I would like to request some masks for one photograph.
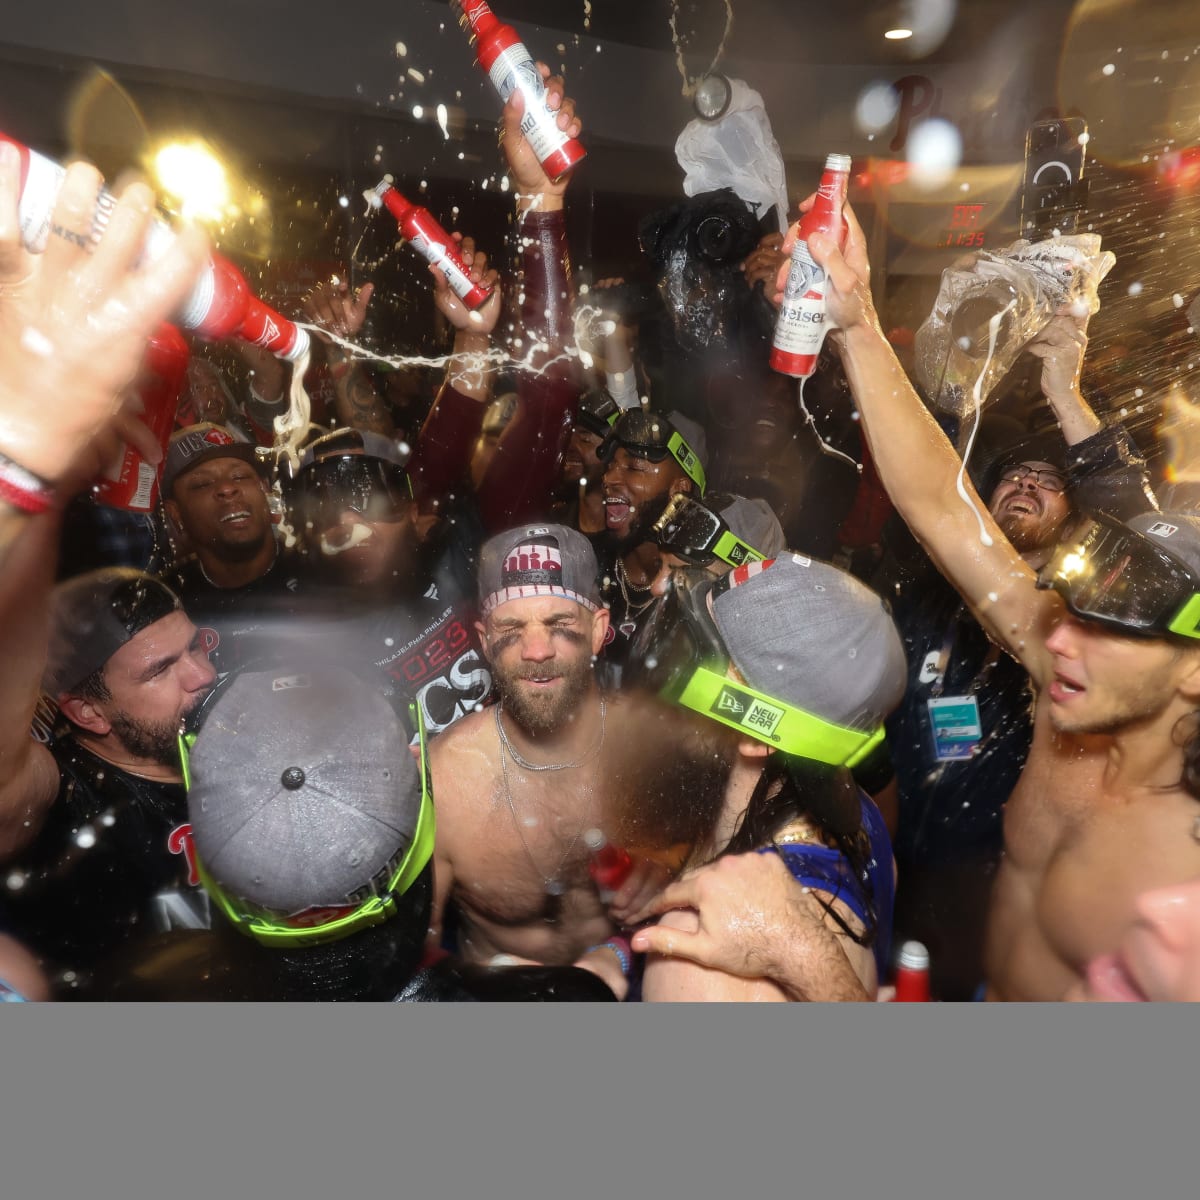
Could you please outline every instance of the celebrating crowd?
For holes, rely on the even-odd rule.
[[[552,180],[523,134],[518,92],[503,109],[501,148],[515,196],[516,275],[466,235],[456,249],[488,300],[471,310],[434,265],[429,295],[451,343],[435,396],[421,396],[422,373],[380,370],[354,348],[376,292],[338,279],[316,286],[296,315],[318,333],[307,382],[313,421],[295,457],[273,449],[272,422],[287,407],[291,367],[249,345],[229,343],[240,370],[227,377],[216,345],[197,337],[166,455],[142,422],[145,345],[188,293],[208,250],[191,230],[154,258],[142,255],[154,197],[141,183],[125,188],[101,231],[92,228],[100,175],[82,163],[69,167],[41,254],[21,244],[18,153],[0,140],[0,996],[92,1000],[874,1000],[887,996],[898,944],[916,938],[930,949],[936,999],[1200,999],[1200,519],[1159,509],[1151,469],[1121,423],[1094,413],[1084,396],[1088,317],[1065,305],[1027,344],[1053,426],[987,430],[977,462],[965,462],[910,380],[872,302],[866,239],[850,207],[844,239],[813,233],[809,249],[826,274],[827,347],[804,395],[766,362],[794,233],[729,189],[700,194],[642,221],[642,246],[658,288],[608,279],[577,296],[564,218],[571,174]],[[97,503],[90,487],[126,440],[158,467],[159,507],[147,517]],[[570,138],[583,126],[562,81],[543,66],[548,106]]]

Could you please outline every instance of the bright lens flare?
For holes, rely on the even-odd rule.
[[[1086,567],[1086,560],[1082,555],[1073,552],[1064,556],[1060,566],[1058,574],[1065,579],[1069,579],[1083,573]]]
[[[230,201],[230,190],[225,168],[208,147],[199,142],[186,143],[169,143],[159,150],[154,160],[155,172],[163,189],[179,200],[183,217],[191,219],[219,220],[224,216]]]

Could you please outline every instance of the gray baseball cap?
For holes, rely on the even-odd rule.
[[[176,431],[171,437],[163,469],[162,494],[168,498],[177,479],[202,463],[218,458],[236,458],[253,466],[262,475],[266,475],[266,466],[258,456],[254,445],[224,426],[205,422]]]
[[[414,844],[423,807],[422,777],[397,716],[376,689],[345,668],[325,666],[292,674],[280,671],[247,672],[233,679],[212,703],[189,757],[189,817],[201,867],[225,894],[284,918],[357,905],[376,892],[399,858]]]
[[[532,524],[508,530],[489,539],[480,552],[479,579],[480,612],[485,616],[498,606],[509,601],[544,596],[561,596],[594,611],[601,607],[598,564],[590,542],[580,532],[559,524]]]
[[[735,536],[768,558],[775,558],[787,551],[785,534],[777,516],[765,500],[735,495],[723,506],[716,510]]]
[[[738,568],[730,577],[730,587],[711,602],[714,621],[733,663],[750,687],[837,725],[860,731],[874,730],[902,699],[907,677],[904,651],[899,634],[880,597],[852,575],[825,563],[795,555],[786,555],[766,564],[756,563]]]

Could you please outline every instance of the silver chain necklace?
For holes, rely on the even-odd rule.
[[[657,597],[651,592],[647,600],[635,606],[630,597],[630,590],[637,591],[649,591],[649,585],[641,587],[632,584],[628,579],[622,559],[617,558],[614,571],[620,592],[626,608],[626,617],[635,618],[650,607]]]
[[[560,763],[537,764],[525,758],[512,743],[502,723],[503,699],[494,707],[494,717],[499,739],[504,748],[516,763],[526,771],[535,772],[558,771],[581,765],[590,759],[593,755],[598,754],[604,743],[606,728],[606,703],[603,695],[600,699],[600,730],[597,742],[577,760]]]
[[[501,768],[504,796],[525,853],[536,874],[542,879],[546,900],[541,917],[546,924],[557,924],[561,915],[562,900],[566,887],[561,878],[562,871],[588,825],[594,798],[594,788],[598,767],[587,790],[587,804],[579,827],[560,858],[552,874],[544,874],[529,846],[512,796],[507,758],[510,753],[516,762],[522,762],[504,732],[500,722],[498,704],[496,722],[501,745]],[[593,753],[597,754],[604,741],[604,722],[605,704],[601,697],[601,736],[595,749],[578,761],[583,762]],[[552,769],[562,769],[573,764],[560,764]]]

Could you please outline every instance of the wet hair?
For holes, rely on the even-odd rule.
[[[852,940],[865,947],[873,947],[878,931],[876,904],[869,868],[872,856],[869,840],[859,820],[849,821],[845,814],[860,812],[858,790],[848,770],[779,753],[770,755],[732,838],[720,857],[746,853],[768,845],[780,848],[776,838],[793,821],[803,816],[815,822],[828,841],[844,857],[865,898],[868,921],[862,932],[856,932],[833,907],[833,898],[816,897],[827,913]]]
[[[104,666],[102,665],[82,680],[72,691],[76,694],[86,699],[99,702],[109,701],[113,696],[104,678]]]

